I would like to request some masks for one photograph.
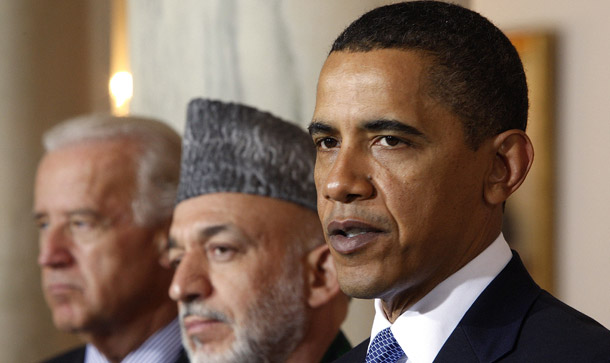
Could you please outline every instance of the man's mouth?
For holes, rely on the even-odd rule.
[[[345,230],[335,230],[330,234],[332,235],[336,235],[343,236],[347,238],[351,238],[356,236],[370,232],[370,231],[366,229],[356,228],[355,229]]]
[[[183,319],[183,323],[184,327],[189,335],[195,332],[202,330],[208,329],[213,326],[222,322],[218,320],[214,319],[205,318],[194,316],[190,316]]]
[[[384,231],[372,225],[361,221],[347,219],[349,220],[338,221],[334,221],[328,224],[327,231],[329,242],[332,248],[341,254],[347,255],[355,252],[363,248],[379,236]]]
[[[222,313],[205,308],[192,306],[189,306],[181,312],[181,322],[184,333],[190,338],[195,346],[204,349],[212,348],[210,344],[214,345],[226,339],[232,332],[231,324],[226,316]],[[209,348],[202,348],[207,345]]]
[[[47,294],[54,295],[59,295],[68,294],[76,292],[81,292],[83,289],[81,283],[77,283],[75,279],[64,275],[54,274],[43,274],[43,281],[44,289]]]
[[[54,284],[50,284],[46,285],[46,290],[50,292],[51,293],[63,293],[72,291],[76,291],[80,290],[78,287],[73,284],[65,283],[52,283]]]

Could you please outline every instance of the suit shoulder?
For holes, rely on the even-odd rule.
[[[365,362],[366,355],[370,339],[366,339],[355,347],[334,361],[334,363],[352,363]]]
[[[601,338],[610,339],[610,331],[592,318],[575,309],[556,298],[547,292],[543,290],[528,314],[526,324],[536,324],[550,329],[557,330],[557,334],[574,335],[574,333],[596,336]]]
[[[565,359],[571,357],[577,361],[610,362],[610,331],[593,319],[557,299],[547,292],[542,290],[541,295],[532,306],[525,319],[517,344],[517,350],[522,350],[534,352],[550,354]]]
[[[84,362],[85,357],[86,347],[84,346],[80,346],[78,347],[51,358],[47,360],[43,361],[43,363],[80,363]]]

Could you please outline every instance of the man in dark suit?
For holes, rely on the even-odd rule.
[[[170,231],[169,257],[176,270],[170,289],[170,296],[179,303],[184,344],[193,363],[215,362],[232,363],[251,362],[331,362],[351,347],[339,329],[347,313],[348,297],[341,293],[329,249],[325,243],[316,209],[316,196],[313,174],[315,151],[305,131],[268,113],[243,105],[195,98],[189,105],[188,116],[183,143],[181,171],[177,202]]]
[[[320,74],[315,111],[309,130],[317,149],[315,173],[319,215],[335,262],[341,289],[352,297],[376,299],[371,341],[365,341],[339,361],[348,362],[410,362],[471,362],[610,361],[610,332],[596,322],[555,299],[533,282],[516,253],[511,251],[501,232],[504,201],[523,183],[533,160],[533,146],[525,133],[528,106],[527,85],[519,55],[504,34],[479,14],[455,5],[430,1],[417,1],[380,7],[355,20],[336,40]]]
[[[187,357],[181,345],[176,306],[166,293],[173,275],[164,252],[179,177],[180,137],[169,126],[157,121],[132,117],[118,117],[97,115],[77,118],[58,125],[45,134],[44,141],[46,152],[39,165],[35,184],[34,213],[39,230],[40,251],[38,261],[41,268],[44,297],[52,312],[54,324],[62,331],[78,334],[88,344],[53,359],[49,362],[187,362]]]

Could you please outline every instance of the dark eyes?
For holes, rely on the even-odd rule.
[[[412,144],[400,138],[393,136],[379,136],[374,141],[374,145],[377,145],[390,148],[395,147],[402,145],[410,146]],[[330,137],[325,137],[319,139],[315,141],[316,147],[323,150],[332,149],[338,147],[340,143],[337,139]]]
[[[326,137],[320,139],[316,141],[316,146],[320,149],[331,149],[337,147],[338,143],[336,139],[328,137]]]
[[[391,147],[396,146],[401,143],[403,143],[403,141],[395,137],[391,136],[384,136],[379,139],[379,143],[383,146],[389,146]]]
[[[176,269],[177,269],[182,259],[182,257],[177,257],[170,259],[170,264],[171,268]]]
[[[239,248],[226,244],[209,243],[204,248],[206,259],[210,262],[214,262],[218,263],[229,262],[233,260],[239,252]],[[169,261],[171,268],[177,269],[187,253],[181,246],[176,248],[170,248],[168,252]]]

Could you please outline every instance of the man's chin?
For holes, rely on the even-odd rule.
[[[188,355],[191,363],[224,363],[241,362],[248,357],[243,357],[240,353],[240,349],[236,349],[235,344],[223,345],[208,344],[204,345],[198,344],[194,345],[192,341],[187,349]]]
[[[69,319],[62,317],[56,317],[58,318],[53,318],[54,324],[58,330],[66,333],[77,334],[81,333],[85,331],[84,324],[78,322],[73,319]]]
[[[210,331],[209,327],[202,329],[197,329],[198,334],[188,335],[183,329],[182,333],[183,337],[183,342],[188,342],[186,349],[192,363],[215,362],[232,362],[236,343],[233,333],[228,326],[222,326],[225,324],[217,324],[215,331],[216,333]]]
[[[204,343],[203,344],[192,340],[190,342],[190,347],[193,354],[199,356],[221,356],[232,350],[233,345],[234,341],[220,341]]]
[[[338,270],[338,279],[341,290],[348,296],[361,299],[373,299],[378,297],[383,293],[383,289],[381,288],[380,283],[370,276],[364,276],[357,271],[351,271],[348,267],[343,270]]]
[[[86,327],[86,324],[83,312],[80,308],[71,304],[67,304],[63,303],[52,307],[52,314],[55,327],[62,332],[72,333],[76,334],[84,331]]]

